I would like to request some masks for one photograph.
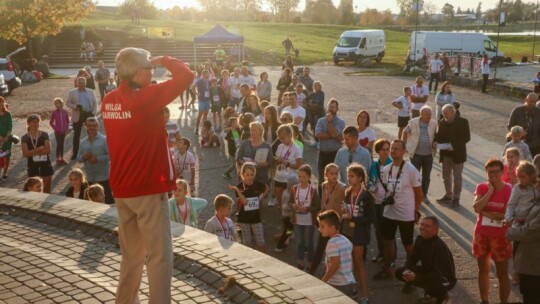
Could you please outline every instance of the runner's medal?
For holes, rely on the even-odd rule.
[[[350,209],[351,219],[348,225],[349,225],[350,228],[354,229],[356,225],[356,224],[352,219],[356,205],[357,205],[359,197],[361,192],[358,192],[358,195],[356,196],[356,200],[353,199],[353,195],[351,190],[350,207]]]
[[[356,223],[352,221],[352,218],[349,223],[349,227],[351,228],[355,228],[356,224]]]

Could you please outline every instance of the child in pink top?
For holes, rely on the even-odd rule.
[[[64,145],[65,137],[68,132],[69,126],[69,116],[67,111],[63,109],[64,101],[60,98],[55,98],[53,102],[56,108],[52,113],[50,119],[50,124],[54,131],[56,142],[57,143],[56,150],[56,158],[57,156],[56,165],[63,165],[67,164],[63,157],[64,153]]]

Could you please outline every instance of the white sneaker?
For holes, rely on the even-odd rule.
[[[267,206],[270,207],[276,206],[277,204],[277,200],[274,198],[269,201]]]

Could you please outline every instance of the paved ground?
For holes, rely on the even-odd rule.
[[[464,192],[462,196],[462,207],[455,209],[435,204],[423,207],[424,214],[435,214],[443,220],[443,236],[451,246],[457,260],[459,284],[451,294],[453,303],[475,303],[478,299],[476,280],[476,263],[470,254],[470,245],[475,217],[471,207],[472,193],[477,182],[485,181],[482,165],[490,156],[500,156],[505,133],[507,119],[512,108],[519,105],[519,101],[497,96],[480,94],[479,91],[454,87],[453,89],[462,105],[462,115],[469,119],[473,140],[468,144],[469,158],[465,172]],[[372,125],[377,131],[379,137],[393,138],[397,132],[395,126],[395,111],[389,106],[391,101],[397,97],[404,86],[412,84],[412,79],[407,77],[391,77],[343,76],[344,72],[356,69],[351,67],[316,66],[312,68],[314,79],[321,80],[327,98],[334,97],[340,101],[340,113],[350,125],[354,123],[356,113],[361,109],[366,109],[371,115]],[[226,182],[219,177],[229,162],[223,148],[202,149],[198,144],[194,144],[193,151],[198,157],[198,177],[196,194],[211,201],[215,195],[226,191]],[[399,293],[400,285],[397,281],[375,282],[369,281],[371,303],[412,303],[420,293],[406,296]],[[280,230],[278,211],[274,208],[263,208],[263,217],[269,254],[294,266],[294,250],[276,254],[273,250],[275,243],[271,236]],[[177,120],[185,137],[194,138],[192,130],[196,113],[178,111],[175,103],[170,106],[172,113],[172,117]],[[20,188],[26,176],[25,163],[16,152],[13,158],[14,168],[10,177],[2,186]],[[440,168],[436,163],[432,176],[432,185],[429,196],[432,201],[443,195]],[[58,168],[54,178],[53,193],[60,193],[65,190],[67,183],[67,174],[71,166]],[[306,145],[305,158],[309,164],[316,164],[316,151]],[[209,205],[202,213],[199,222],[199,227],[213,214],[212,209]],[[281,69],[271,67],[267,69],[270,75],[270,80],[275,84]],[[497,302],[496,279],[492,283],[491,300]],[[370,277],[379,267],[369,262],[367,268]],[[20,135],[24,131],[24,125],[19,122],[15,128]],[[404,255],[401,249],[398,264],[403,262]],[[374,253],[371,244],[368,256],[369,259]],[[257,73],[263,69],[256,68]],[[429,103],[433,104],[432,96]],[[518,299],[514,294],[513,299]],[[71,139],[69,135],[67,142]]]

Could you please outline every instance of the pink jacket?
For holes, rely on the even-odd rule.
[[[50,120],[50,124],[53,129],[55,133],[64,134],[66,134],[68,130],[69,126],[69,116],[67,111],[62,109],[63,110],[55,109],[51,115]]]

